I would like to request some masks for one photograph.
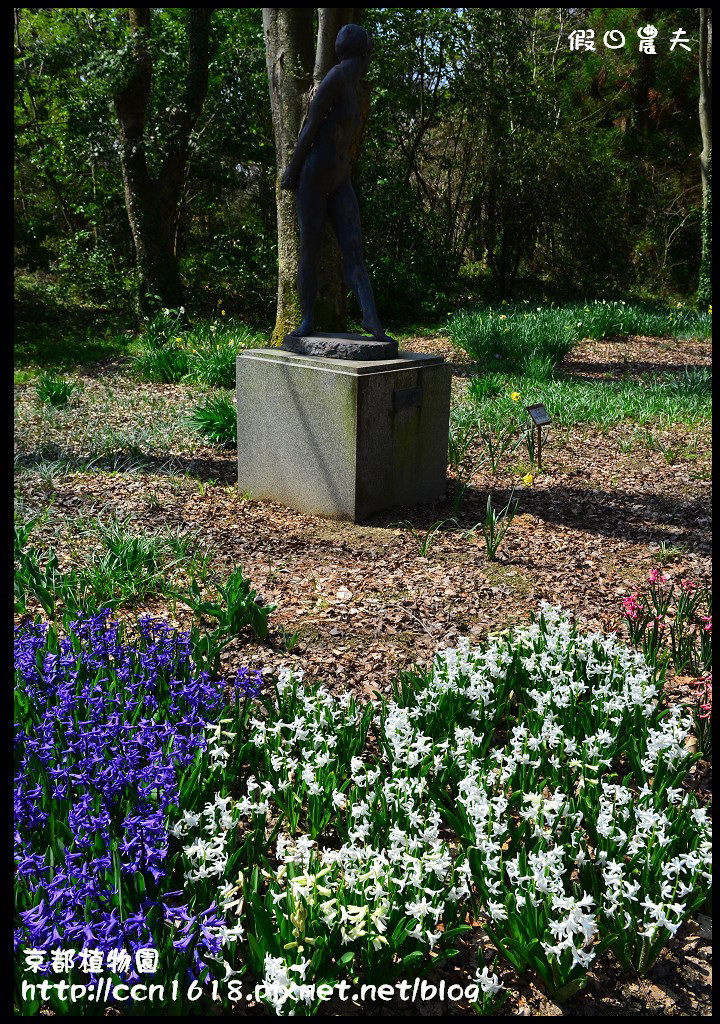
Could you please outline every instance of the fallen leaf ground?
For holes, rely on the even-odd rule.
[[[264,600],[277,606],[267,644],[245,638],[223,656],[229,676],[244,664],[271,670],[291,664],[340,691],[349,687],[362,696],[387,691],[395,673],[416,663],[430,663],[435,651],[467,636],[476,641],[516,623],[525,623],[543,598],[570,611],[581,628],[622,632],[622,598],[644,583],[650,569],[659,565],[673,580],[710,578],[711,426],[653,426],[654,448],[636,425],[625,422],[604,431],[592,425],[546,428],[542,468],[529,487],[519,481],[528,468],[517,455],[495,475],[482,469],[474,475],[456,523],[452,520],[452,478],[445,501],[432,507],[403,508],[379,515],[360,525],[328,521],[237,495],[235,452],[199,445],[184,420],[199,396],[185,386],[141,384],[120,361],[77,376],[83,388],[72,408],[55,411],[39,406],[31,384],[18,388],[16,423],[21,468],[15,489],[27,513],[54,504],[34,543],[53,542],[61,562],[72,563],[78,553],[77,522],[90,515],[130,517],[138,531],[180,526],[214,549],[213,566],[221,575],[239,564]],[[584,992],[559,1009],[532,986],[519,984],[500,1015],[709,1015],[711,990],[710,941],[706,923],[683,927],[644,981],[603,966]],[[711,364],[711,343],[633,337],[581,343],[567,358],[562,369],[579,379],[633,376],[642,388],[644,374]],[[478,523],[483,521],[489,492],[496,506],[504,505],[515,486],[520,508],[494,562],[488,560]],[[443,353],[453,366],[453,391],[460,395],[476,368],[441,338],[413,338],[404,343],[405,350]],[[147,611],[188,626],[190,609],[157,597],[130,611],[131,616]],[[418,1010],[400,1002],[384,1007],[390,1015],[472,1014],[462,1003],[443,1006],[435,999]],[[701,761],[693,773],[693,787],[706,799],[711,766]],[[669,674],[666,689],[671,700],[686,699],[689,689]],[[86,469],[88,456],[105,465],[115,457],[116,471]],[[445,976],[469,977],[461,955]],[[419,548],[428,531],[443,519],[424,556]],[[65,459],[62,471],[43,473],[43,462]],[[332,1013],[358,1015],[358,1010],[338,1005]],[[297,635],[290,654],[285,638]],[[668,462],[660,447],[675,453]]]

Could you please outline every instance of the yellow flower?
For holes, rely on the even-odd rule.
[[[709,305],[708,308],[708,314],[712,315],[712,305]]]
[[[533,483],[533,477],[531,473],[527,473],[522,479],[523,483],[530,487]]]
[[[227,315],[226,314],[224,309],[221,309],[221,315],[223,316]]]
[[[505,320],[507,319],[506,315],[500,315],[498,319]]]
[[[676,306],[677,309],[682,308],[682,303],[680,302],[678,302]]]
[[[521,396],[521,394],[515,391],[511,393],[511,399],[516,402],[520,400]]]
[[[183,339],[181,337],[177,337],[173,340],[176,342],[181,343]]]

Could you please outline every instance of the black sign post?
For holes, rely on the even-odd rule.
[[[530,416],[533,426],[533,434],[536,427],[537,429],[537,439],[538,437],[537,447],[538,455],[537,464],[540,469],[542,468],[542,437],[541,428],[546,425],[550,424],[551,420],[543,404],[534,404],[536,405],[527,406],[526,410]]]

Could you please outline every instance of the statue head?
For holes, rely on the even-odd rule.
[[[337,56],[341,61],[352,57],[369,57],[374,45],[374,40],[370,33],[360,26],[355,24],[347,24],[340,29],[336,38],[335,47]]]

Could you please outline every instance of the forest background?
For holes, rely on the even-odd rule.
[[[370,72],[371,110],[355,174],[364,228],[366,257],[381,314],[390,327],[437,318],[474,301],[543,297],[560,301],[586,296],[695,301],[701,276],[702,190],[698,8],[492,9],[365,9],[353,13],[377,40]],[[22,320],[44,307],[69,301],[87,304],[131,320],[136,317],[139,278],[123,183],[118,96],[128,89],[137,55],[127,9],[15,8],[16,107],[15,294]],[[149,175],[160,175],[181,129],[187,128],[187,154],[178,184],[177,216],[171,242],[186,309],[199,316],[222,309],[259,329],[273,327],[277,294],[276,161],[261,8],[173,9],[147,9],[144,43],[152,71],[141,141]],[[193,74],[192,11],[212,11],[207,21],[207,88],[192,125],[178,126],[178,114]],[[594,49],[572,49],[568,38],[574,30],[594,31]],[[656,28],[655,53],[641,53],[639,31],[649,24]],[[671,46],[679,29],[686,43]]]

